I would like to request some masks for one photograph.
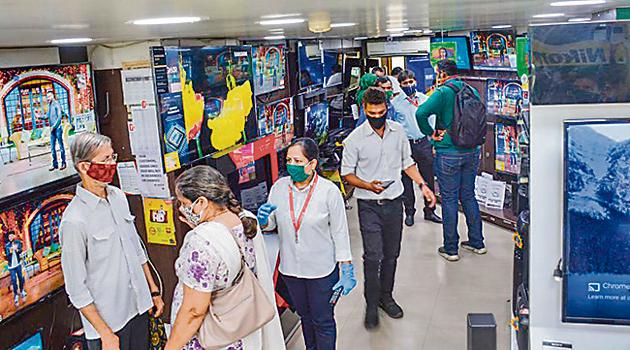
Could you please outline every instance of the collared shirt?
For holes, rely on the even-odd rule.
[[[301,278],[320,278],[330,275],[338,262],[352,260],[348,227],[344,201],[340,191],[334,183],[320,176],[314,189],[308,206],[304,214],[296,242],[296,234],[290,211],[290,204],[289,188],[293,189],[295,219],[298,219],[313,183],[299,191],[289,177],[280,178],[271,188],[268,201],[278,207],[270,217],[269,223],[265,230],[269,231],[277,228],[280,241],[280,262],[279,271],[285,275]]]
[[[107,187],[107,200],[94,195],[78,184],[75,196],[63,214],[60,230],[60,238],[62,249],[61,259],[66,291],[73,305],[78,309],[94,304],[102,318],[114,332],[121,330],[132,318],[149,310],[153,305],[148,283],[144,274],[143,267],[147,259],[134,224],[134,216],[131,215],[125,194],[118,188],[111,186]],[[81,315],[87,339],[99,339],[100,336],[91,324]]]
[[[355,174],[360,179],[367,182],[371,182],[376,180],[383,181],[394,180],[393,184],[379,194],[363,189],[355,188],[355,198],[367,200],[395,199],[402,195],[404,191],[401,178],[401,172],[415,164],[411,156],[411,148],[406,134],[401,124],[387,120],[383,139],[373,130],[369,123],[365,123],[353,131],[344,142],[344,146],[341,175]]]
[[[53,129],[53,130],[57,128],[61,125],[62,115],[62,109],[60,103],[56,100],[54,100],[50,103],[48,113],[48,117],[51,129]]]
[[[419,140],[426,137],[426,135],[422,133],[417,123],[416,117],[415,115],[419,105],[425,102],[429,98],[425,95],[418,92],[414,99],[410,98],[403,92],[394,97],[391,102],[396,112],[396,117],[395,121],[401,124],[404,128],[409,140]]]

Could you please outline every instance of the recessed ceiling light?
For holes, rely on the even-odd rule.
[[[563,13],[548,13],[546,14],[542,14],[534,15],[533,18],[551,18],[562,17],[566,15]]]
[[[492,26],[492,29],[503,29],[512,28],[512,25],[496,25]]]
[[[302,15],[299,13],[292,13],[288,14],[278,14],[264,15],[260,17],[263,19],[274,19],[290,17],[296,17]]]
[[[420,29],[416,29],[414,30],[410,30],[404,32],[407,34],[416,34],[423,33],[424,31]]]
[[[577,18],[572,18],[567,21],[572,22],[585,22],[590,21],[593,19],[589,17],[579,17]]]
[[[431,34],[434,32],[430,29],[426,29],[422,32],[425,34]]]
[[[355,23],[347,22],[345,23],[333,23],[329,26],[331,26],[331,28],[348,27],[354,26],[357,24]]]
[[[393,33],[388,36],[392,37],[402,37],[406,34],[403,32],[401,33]]]
[[[90,38],[68,38],[64,39],[58,39],[50,40],[49,42],[53,44],[70,44],[83,43],[90,42],[94,39]]]
[[[278,25],[293,24],[304,23],[306,20],[303,18],[290,18],[288,19],[278,19],[270,20],[260,21],[259,24],[264,25]]]
[[[274,36],[266,36],[265,35],[264,40],[284,40],[286,37],[283,35],[276,35]]]
[[[572,6],[578,6],[597,5],[604,4],[607,2],[604,0],[573,0],[571,1],[561,1],[553,2],[549,5],[552,6],[557,7]]]
[[[407,31],[410,29],[407,27],[401,27],[397,28],[387,28],[386,31],[391,32],[402,32]]]
[[[355,37],[354,40],[357,41],[366,40],[369,38],[367,37]]]
[[[270,32],[282,32],[285,30],[282,28],[277,28],[273,29],[269,29]]]
[[[176,24],[195,23],[203,20],[205,18],[199,17],[165,17],[163,18],[152,18],[133,20],[129,23],[136,25],[157,25]]]
[[[55,29],[63,29],[74,30],[85,29],[89,28],[89,25],[87,24],[60,24],[56,25],[53,25],[52,28]]]

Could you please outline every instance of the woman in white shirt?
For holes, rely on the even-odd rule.
[[[347,220],[343,198],[338,188],[330,181],[317,174],[319,150],[314,140],[307,138],[295,140],[287,151],[287,170],[290,176],[279,179],[271,189],[268,201],[258,210],[258,219],[264,231],[277,230],[280,240],[280,262],[279,271],[288,288],[292,303],[301,319],[303,333],[307,350],[334,350],[336,343],[336,324],[334,318],[334,306],[331,302],[334,291],[347,295],[356,285],[351,254]]]

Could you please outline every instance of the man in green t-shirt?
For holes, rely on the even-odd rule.
[[[457,231],[458,219],[458,201],[461,200],[468,228],[468,241],[461,242],[461,247],[477,254],[486,254],[482,229],[481,217],[478,204],[475,197],[475,179],[480,165],[480,147],[470,148],[462,148],[455,146],[448,132],[453,120],[456,92],[447,85],[454,84],[459,90],[465,85],[459,78],[456,63],[450,60],[442,60],[437,63],[438,81],[444,82],[443,86],[437,88],[427,101],[420,105],[416,113],[416,118],[421,131],[426,135],[431,135],[433,145],[435,149],[436,157],[434,163],[441,196],[442,208],[444,245],[438,249],[439,255],[450,261],[459,261],[458,249],[459,235]],[[432,114],[436,115],[435,131],[430,125],[428,119]]]

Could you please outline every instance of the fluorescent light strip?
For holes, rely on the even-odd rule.
[[[273,36],[266,36],[262,39],[271,41],[274,40],[284,40],[286,37],[283,35],[277,35]]]
[[[561,1],[553,2],[549,5],[555,7],[575,6],[579,6],[596,5],[604,4],[607,2],[604,0],[573,0],[571,1]]]
[[[563,17],[566,15],[563,13],[549,13],[545,14],[542,14],[534,15],[533,18],[552,18]]]
[[[331,28],[349,27],[355,26],[356,24],[357,23],[352,23],[349,22],[345,23],[333,23],[329,26],[331,26]]]
[[[406,34],[403,32],[399,33],[393,33],[388,36],[392,37],[402,37]]]
[[[512,28],[512,25],[496,25],[492,26],[492,29],[505,29]]]
[[[90,42],[94,39],[90,38],[68,38],[64,39],[58,39],[50,40],[49,42],[53,44],[70,44],[83,43]]]
[[[403,27],[399,28],[387,28],[386,31],[391,32],[402,32],[407,31],[410,29],[407,27]]]
[[[354,40],[357,41],[366,40],[369,38],[367,37],[355,37]]]
[[[259,24],[264,25],[278,25],[293,24],[304,23],[306,20],[302,18],[292,18],[290,19],[282,19],[270,20],[260,21]]]
[[[585,22],[590,21],[593,19],[589,17],[582,17],[580,18],[572,18],[567,21],[570,22]]]
[[[293,13],[289,14],[280,14],[264,15],[260,17],[263,19],[275,19],[291,17],[296,17],[302,15],[299,13]]]
[[[165,17],[163,18],[151,18],[134,20],[129,23],[136,25],[157,25],[178,24],[183,24],[199,22],[205,18],[199,17]]]
[[[423,33],[423,30],[419,29],[414,29],[416,30],[410,30],[404,32],[407,34],[416,34]]]

